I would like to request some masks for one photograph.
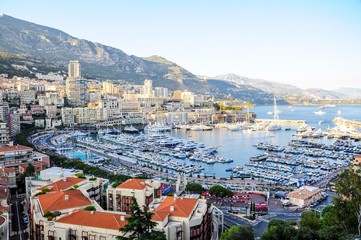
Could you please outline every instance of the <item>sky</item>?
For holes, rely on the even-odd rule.
[[[199,75],[212,76],[229,73],[233,73],[248,77],[292,84],[302,88],[315,88],[334,89],[340,87],[352,87],[361,88],[361,0],[246,0],[110,0],[63,0],[59,1],[37,0],[0,0],[0,12],[18,18],[43,25],[56,28],[76,37],[93,41],[121,49],[127,54],[143,57],[159,55],[173,61],[193,73]]]

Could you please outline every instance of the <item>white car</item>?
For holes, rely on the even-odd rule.
[[[23,219],[24,223],[27,224],[28,222],[28,216],[24,216]]]

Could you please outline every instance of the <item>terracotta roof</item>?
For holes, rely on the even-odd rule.
[[[153,212],[154,214],[152,218],[155,221],[163,221],[168,215],[178,217],[182,217],[189,218],[189,217],[197,205],[198,203],[198,199],[185,198],[167,197],[163,200],[163,201]],[[175,211],[171,211],[171,206],[173,206]]]
[[[19,150],[33,150],[32,148],[25,146],[21,145],[18,145],[14,146],[6,146],[0,147],[0,152],[14,151]]]
[[[128,180],[124,182],[117,186],[117,188],[133,189],[142,190],[146,188],[147,186],[149,187],[153,187],[147,184],[146,185],[145,179],[128,179]]]
[[[321,189],[315,187],[311,187],[306,186],[302,187],[293,191],[293,192],[287,194],[287,197],[290,198],[295,198],[305,200],[322,191],[321,190]]]
[[[86,180],[87,179],[81,178],[71,177],[67,177],[65,182],[63,179],[62,179],[47,185],[42,187],[38,188],[38,190],[43,190],[41,189],[47,188],[51,190],[52,191],[58,191],[65,190],[71,187],[76,184],[77,184]]]
[[[117,230],[125,225],[127,222],[126,217],[127,219],[128,215],[116,213],[102,212],[93,211],[77,210],[72,213],[60,218],[55,222],[57,222],[74,225],[86,226],[91,227],[108,229]],[[121,216],[124,216],[125,221],[121,221]]]
[[[59,191],[57,192],[40,195],[37,197],[43,212],[60,210],[86,206],[92,205],[89,199],[84,196],[80,190],[69,190],[67,191]]]
[[[6,221],[5,217],[1,216],[0,217],[0,225],[1,225]]]
[[[0,170],[0,172],[12,173],[16,172],[13,168],[3,167],[1,167]]]

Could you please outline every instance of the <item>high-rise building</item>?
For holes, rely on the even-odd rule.
[[[4,146],[9,144],[9,133],[7,125],[8,124],[4,122],[0,122],[0,146]],[[1,156],[0,157],[0,166],[1,164]],[[1,152],[0,154],[1,155]]]
[[[68,79],[72,80],[75,79],[81,78],[81,74],[80,63],[78,60],[73,60],[69,62],[68,67]]]
[[[9,106],[7,102],[4,102],[0,101],[0,121],[5,122],[3,123],[8,123],[9,119]]]
[[[69,105],[74,106],[84,106],[86,105],[88,101],[87,90],[87,84],[86,80],[82,79],[80,79],[81,76],[80,65],[79,61],[70,61],[68,65],[68,78],[66,82],[66,94]]]
[[[21,130],[20,125],[20,114],[18,112],[14,112],[9,115],[9,133],[10,137],[14,137],[18,134],[19,134]]]
[[[154,94],[157,97],[164,98],[168,98],[169,93],[168,88],[160,87],[155,87]]]
[[[148,95],[148,96],[153,94],[152,81],[153,80],[148,80],[147,78],[144,82],[143,90],[143,94]]]
[[[173,93],[173,99],[176,100],[181,100],[182,98],[182,91],[180,90],[175,90]]]

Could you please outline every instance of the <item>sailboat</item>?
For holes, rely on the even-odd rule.
[[[279,114],[280,112],[277,107],[276,98],[274,94],[274,109],[273,114],[274,118],[274,122],[269,124],[266,129],[268,131],[277,131],[282,129],[280,125],[279,124]]]

